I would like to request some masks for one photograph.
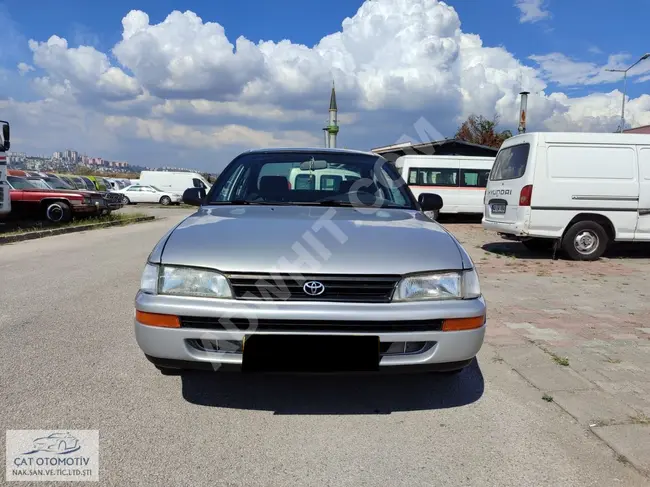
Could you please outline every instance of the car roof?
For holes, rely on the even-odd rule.
[[[372,152],[338,148],[308,147],[303,147],[299,148],[293,147],[295,148],[269,148],[251,149],[243,152],[242,154],[251,154],[274,153],[290,152],[295,153],[319,153],[350,154],[354,154],[370,156],[378,158],[379,157],[384,157]]]

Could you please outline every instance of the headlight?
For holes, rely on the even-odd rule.
[[[159,289],[159,294],[203,297],[224,298],[228,298],[232,297],[230,287],[225,276],[217,272],[208,270],[190,268],[167,266],[163,266],[160,274]]]
[[[474,269],[464,271],[412,276],[404,278],[399,284],[392,301],[446,300],[455,299],[470,299],[480,297],[481,293],[478,275]]]
[[[159,294],[183,296],[219,298],[231,298],[232,294],[229,284],[225,276],[215,271],[192,268],[172,266],[160,266],[148,263],[145,267],[141,281],[141,291],[150,294]]]

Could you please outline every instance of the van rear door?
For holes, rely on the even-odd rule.
[[[484,219],[506,223],[514,223],[521,219],[520,208],[530,207],[530,201],[532,194],[533,166],[531,162],[533,155],[533,145],[529,142],[522,142],[503,147],[499,151],[489,178],[484,199],[485,204]]]

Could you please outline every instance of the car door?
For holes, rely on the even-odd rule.
[[[635,240],[650,240],[650,146],[646,146],[638,148],[639,176],[640,189],[639,194],[638,219],[635,234]]]
[[[132,187],[126,189],[125,193],[131,202],[136,203],[142,202],[141,194],[141,190],[140,186],[130,186]]]
[[[143,202],[148,203],[154,203],[158,202],[159,198],[157,193],[152,187],[148,186],[142,186],[140,194]]]

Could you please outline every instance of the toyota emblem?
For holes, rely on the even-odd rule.
[[[317,296],[322,294],[325,290],[325,286],[321,282],[315,281],[307,281],[303,286],[303,291],[307,294],[311,296]]]

